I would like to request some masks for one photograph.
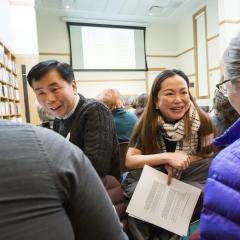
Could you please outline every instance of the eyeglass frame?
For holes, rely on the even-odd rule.
[[[224,84],[232,80],[230,79],[226,79],[228,80],[224,80],[223,82],[216,84],[217,89],[220,90],[222,89],[220,87]]]
[[[225,92],[221,87],[222,85],[232,80],[230,79],[226,79],[228,80],[224,80],[223,82],[216,84],[216,88],[223,94],[223,96],[227,97],[228,96],[227,91]]]

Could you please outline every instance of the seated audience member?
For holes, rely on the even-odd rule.
[[[134,101],[133,104],[134,109],[135,107],[135,113],[138,118],[140,118],[140,117],[143,112],[145,106],[146,106],[148,98],[147,94],[143,93],[137,97]]]
[[[211,157],[213,152],[211,144],[211,139],[215,132],[215,128],[209,116],[197,106],[189,91],[189,79],[182,71],[176,70],[165,70],[155,78],[148,101],[142,116],[134,129],[130,142],[126,158],[126,166],[130,171],[123,184],[123,190],[128,202],[131,198],[144,166],[146,164],[153,167],[162,172],[169,174],[169,183],[172,176],[190,184],[197,186],[203,190],[209,167],[210,161],[209,157]],[[169,239],[173,234],[150,224],[129,216],[128,221],[129,229],[134,239],[142,239],[146,240],[155,239]],[[194,216],[199,217],[200,213],[196,211]],[[202,207],[200,199],[197,209]]]
[[[59,62],[55,60],[48,60],[39,63],[32,68],[28,74],[27,78],[30,85],[33,89],[36,95],[38,102],[50,113],[56,117],[54,121],[53,129],[79,147],[89,158],[100,177],[107,175],[111,175],[119,179],[120,175],[120,161],[118,145],[114,124],[110,111],[101,103],[92,99],[87,99],[80,94],[77,94],[77,87],[73,71],[70,65],[66,63]]]
[[[228,128],[238,119],[239,115],[234,108],[233,108],[228,99],[221,91],[217,89],[215,92],[214,96],[213,105],[213,114],[210,114],[213,116],[211,116],[213,121],[216,126],[218,135],[222,135],[227,128]],[[223,77],[221,77],[221,79],[220,84],[223,80]]]
[[[124,142],[129,141],[129,140],[132,130],[136,123],[138,119],[137,118],[134,114],[125,111],[123,105],[119,91],[115,89],[106,89],[98,97],[100,101],[101,101],[111,110],[115,124],[117,133],[117,137],[119,142]]]
[[[27,125],[21,125],[17,123],[6,121],[0,121],[0,223],[0,239],[13,240],[78,240],[82,239],[91,240],[95,239],[102,240],[123,240],[128,238],[123,232],[122,227],[100,180],[88,159],[81,150],[57,134],[50,130]]]
[[[239,186],[240,180],[240,129],[240,122],[238,119],[229,130],[225,132],[223,136],[218,137],[214,142],[215,145],[220,146],[230,145],[224,148],[213,160],[209,171],[209,175],[206,184],[206,189],[204,197],[204,207],[202,211],[200,222],[200,239],[219,239],[236,240],[240,239],[240,210],[239,206],[240,200],[240,190]],[[238,34],[230,43],[223,56],[224,81],[216,86],[223,94],[228,96],[229,101],[235,110],[240,114],[240,34]]]
[[[41,122],[41,126],[49,128],[52,128],[53,122],[55,118],[52,114],[48,113],[38,102],[36,105],[36,107],[39,118]]]

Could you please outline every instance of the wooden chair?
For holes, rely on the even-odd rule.
[[[128,146],[129,142],[121,142],[120,144],[119,142],[120,158],[120,169],[121,173],[126,172],[127,170],[125,166],[125,161],[128,148]]]

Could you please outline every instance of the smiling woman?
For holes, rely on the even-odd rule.
[[[147,105],[132,134],[126,158],[126,167],[131,170],[122,186],[129,201],[132,195],[142,171],[144,164],[152,166],[161,171],[169,174],[168,182],[170,183],[172,176],[196,186],[203,190],[204,184],[207,177],[210,160],[213,150],[210,144],[212,138],[215,134],[215,128],[208,115],[201,110],[196,104],[189,91],[189,81],[186,75],[182,71],[176,70],[165,70],[157,76],[153,84]],[[157,229],[132,217],[129,217],[129,224],[132,235],[139,239],[139,233],[142,239],[152,239],[153,235],[158,239],[162,239],[160,232],[164,235],[171,234],[161,229]],[[199,218],[202,201],[200,200],[194,216]]]
[[[179,75],[175,75],[171,77],[169,77],[166,82],[165,80],[162,84],[161,90],[159,92],[157,99],[156,106],[160,111],[161,113],[168,122],[172,122],[181,119],[188,110],[190,106],[190,99],[189,95],[187,82],[180,76]]]

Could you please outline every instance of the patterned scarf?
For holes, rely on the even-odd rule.
[[[158,119],[159,131],[158,136],[159,134],[159,139],[158,143],[162,152],[167,152],[165,144],[164,139],[166,139],[173,142],[177,142],[175,151],[183,151],[187,153],[188,154],[195,154],[198,148],[198,131],[200,127],[200,121],[199,116],[196,110],[193,105],[192,103],[190,106],[189,112],[189,116],[191,125],[191,133],[190,140],[186,141],[185,137],[184,126],[184,119],[179,120],[178,122],[172,124],[170,123],[166,123],[160,115]]]

